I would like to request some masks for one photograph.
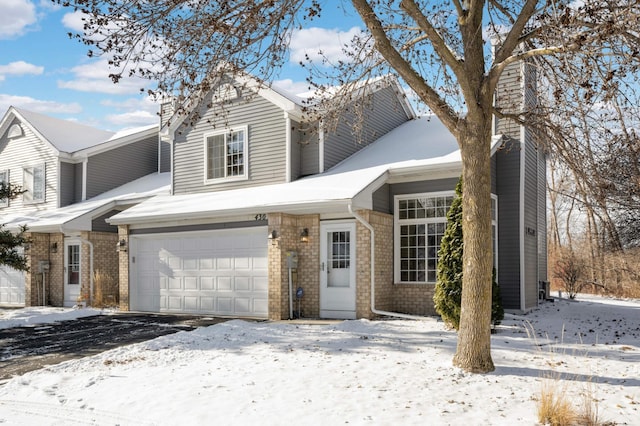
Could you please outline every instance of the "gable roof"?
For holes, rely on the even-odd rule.
[[[148,125],[141,127],[126,129],[116,132],[102,130],[67,120],[63,120],[12,106],[7,111],[0,124],[0,135],[7,131],[15,117],[22,123],[30,128],[32,132],[56,151],[57,155],[62,155],[68,158],[78,157],[80,158],[106,151],[158,133],[159,124]]]
[[[13,230],[18,229],[20,225],[27,225],[30,232],[91,231],[91,220],[119,206],[135,204],[154,196],[162,194],[168,194],[170,189],[170,173],[166,173],[152,173],[118,187],[85,201],[56,209],[36,212],[29,214],[21,213],[3,217],[3,222],[8,229]]]
[[[0,125],[0,134],[4,133],[6,127],[10,125],[14,117],[18,119],[44,141],[48,142],[57,152],[64,152],[69,153],[90,147],[108,140],[114,135],[114,132],[105,131],[71,121],[58,119],[45,115],[12,106],[7,111]]]
[[[288,212],[297,214],[347,211],[348,204],[358,208],[371,208],[371,194],[385,183],[404,175],[419,176],[424,180],[426,175],[460,176],[461,168],[461,159],[456,140],[436,118],[421,118],[406,122],[324,173],[307,177],[288,183],[269,185],[206,193],[159,196],[139,204],[110,218],[108,222],[112,224],[133,224],[190,219],[206,220],[215,217],[230,217],[235,215],[276,212]],[[494,151],[502,139],[498,135],[492,142]]]
[[[316,93],[310,92],[294,94],[284,89],[263,83],[253,76],[245,73],[240,73],[236,75],[228,75],[234,80],[280,108],[292,117],[299,120],[303,120],[304,109],[310,105],[309,100]],[[382,76],[371,80],[357,83],[354,88],[356,98],[365,87],[373,88],[373,92],[391,86],[396,94],[401,106],[409,118],[415,118],[415,113],[397,80],[392,76]],[[175,112],[168,121],[169,124],[162,127],[161,132],[164,135],[172,133],[179,128],[189,114],[201,104],[203,98],[202,91],[184,100],[183,107],[186,113]]]

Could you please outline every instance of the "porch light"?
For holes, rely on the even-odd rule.
[[[274,229],[269,233],[267,239],[272,243],[270,244],[275,245],[277,241],[278,235],[277,230]]]
[[[119,252],[126,252],[127,250],[127,243],[125,239],[121,239],[116,245],[116,251]]]
[[[50,252],[53,253],[57,253],[58,249],[58,245],[57,242],[53,242],[50,246]]]
[[[304,228],[300,234],[300,241],[304,243],[307,243],[309,240],[309,235],[308,228]]]

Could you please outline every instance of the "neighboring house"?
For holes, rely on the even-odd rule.
[[[227,81],[187,109],[190,115],[171,115],[171,109],[163,109],[161,137],[172,157],[171,195],[153,197],[106,220],[119,228],[119,239],[127,251],[120,251],[120,302],[123,309],[156,312],[183,312],[231,316],[282,319],[293,317],[300,306],[302,316],[326,318],[367,318],[394,312],[423,315],[434,314],[433,297],[438,249],[446,224],[446,215],[462,168],[456,141],[436,119],[416,118],[395,81],[379,81],[372,87],[364,114],[346,113],[334,130],[329,131],[322,122],[305,119],[302,99],[253,84],[249,78],[241,81]],[[495,263],[506,310],[527,311],[538,304],[538,282],[546,280],[545,155],[536,149],[526,130],[518,129],[493,138],[492,174]],[[355,138],[350,124],[356,116],[363,117],[361,137]],[[524,73],[516,72],[518,77],[506,82],[520,88]]]
[[[158,125],[115,133],[99,130],[72,122],[53,118],[11,106],[0,122],[0,179],[22,187],[27,192],[13,200],[0,200],[0,221],[10,230],[17,230],[20,225],[27,225],[32,243],[23,249],[28,256],[30,271],[23,273],[0,265],[0,305],[23,306],[41,305],[72,306],[80,299],[90,301],[92,289],[92,272],[98,269],[117,278],[119,269],[116,249],[117,229],[105,223],[105,218],[163,190],[168,191],[169,173],[158,174],[158,170],[168,170],[170,160],[159,155]]]

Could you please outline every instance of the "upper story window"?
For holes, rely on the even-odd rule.
[[[23,203],[36,203],[45,201],[45,164],[41,164],[36,166],[28,167],[23,168],[23,189],[26,191],[23,195]]]
[[[396,196],[395,201],[394,249],[395,269],[395,283],[435,283],[437,275],[438,252],[447,224],[447,214],[455,196],[454,191],[445,192]],[[494,253],[497,253],[497,199],[493,194],[491,203],[493,244]],[[494,264],[497,268],[497,255],[494,255]]]
[[[0,186],[2,186],[2,184],[8,184],[9,182],[9,171],[7,170],[0,170]],[[0,198],[0,207],[7,207],[9,204],[9,199],[7,198]]]
[[[235,128],[205,135],[205,182],[223,179],[246,179],[248,175],[247,173],[248,155],[248,128],[246,127]]]

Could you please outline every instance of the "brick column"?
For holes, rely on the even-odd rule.
[[[319,215],[298,216],[279,213],[268,215],[269,232],[276,231],[277,239],[269,243],[268,253],[269,275],[269,319],[274,320],[287,319],[289,315],[289,279],[287,257],[287,251],[297,251],[299,264],[296,272],[292,275],[293,309],[297,311],[297,302],[295,298],[295,292],[298,286],[303,288],[304,294],[301,304],[301,309],[304,316],[308,318],[317,317],[319,313]],[[309,234],[308,243],[300,242],[300,234],[305,227]]]
[[[128,225],[118,225],[118,234],[117,241],[125,240],[127,250],[118,252],[119,271],[118,275],[119,285],[119,302],[120,310],[127,311],[130,309],[129,291],[129,229]],[[115,243],[114,245],[113,250],[116,251]]]

